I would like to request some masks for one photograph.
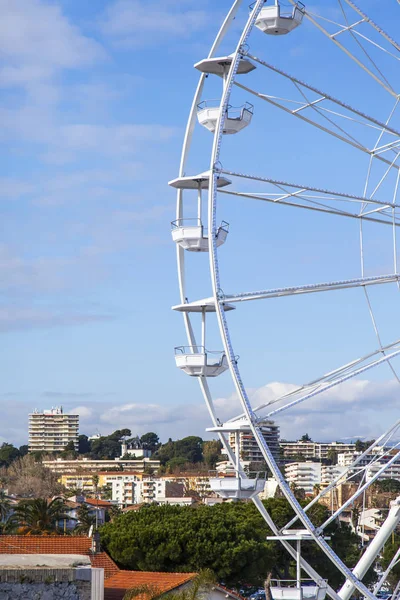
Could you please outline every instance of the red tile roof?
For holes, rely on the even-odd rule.
[[[110,502],[99,499],[93,498],[85,498],[84,502],[82,503],[102,508],[109,508],[113,506],[115,506],[115,504]]]
[[[147,585],[156,589],[160,594],[165,593],[182,585],[192,580],[196,575],[196,573],[172,573],[158,572],[128,571],[120,570],[105,581],[105,593],[104,600],[122,600],[127,590],[137,586]],[[145,594],[142,599],[145,600]]]
[[[0,537],[0,554],[78,554],[89,556],[94,567],[104,568],[106,579],[120,570],[107,553],[101,552],[95,555],[91,551],[92,539],[85,536],[36,536],[4,535]]]

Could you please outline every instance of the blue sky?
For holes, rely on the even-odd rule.
[[[107,433],[121,426],[131,428],[134,434],[154,429],[163,438],[203,433],[207,419],[197,383],[175,369],[172,348],[185,342],[181,318],[169,309],[178,299],[174,249],[168,224],[174,217],[175,193],[165,183],[177,175],[183,132],[198,73],[191,66],[206,55],[230,1],[193,3],[189,0],[102,0],[87,3],[76,0],[0,0],[3,18],[0,27],[0,113],[2,234],[0,248],[1,302],[0,311],[3,417],[0,423],[0,441],[27,442],[27,414],[35,407],[41,409],[60,404],[80,414],[82,433]],[[255,399],[303,382],[376,348],[376,341],[361,290],[247,304],[229,315],[235,349],[240,354],[243,377]],[[228,241],[220,254],[225,292],[236,292],[359,276],[358,229],[356,222],[221,196],[218,213],[232,225]],[[223,167],[362,194],[368,158],[272,107],[259,102],[250,128],[223,141]],[[393,103],[385,93],[308,23],[285,38],[272,38],[253,31],[249,48],[251,52],[384,121]],[[393,418],[398,391],[387,368],[381,368],[280,420],[283,434],[292,438],[306,431],[320,439],[374,435]],[[386,343],[397,340],[398,287],[386,286],[371,293]],[[370,275],[391,272],[391,231],[368,230],[367,270]],[[191,298],[210,295],[206,256],[189,256]],[[361,6],[394,37],[400,9],[394,0],[385,0],[379,12],[370,0]],[[188,167],[197,173],[207,168],[212,137],[197,127]],[[211,383],[223,418],[236,410],[236,400],[228,374]],[[251,81],[268,93],[278,94],[282,82],[259,68]],[[221,51],[231,53],[247,13],[245,5]],[[340,18],[334,0],[310,7],[334,19]],[[208,79],[204,98],[220,94],[220,82]],[[220,347],[215,323],[210,328],[209,345]],[[385,72],[395,78],[397,65],[384,57]],[[384,198],[394,189],[392,180],[381,190]],[[253,100],[235,91],[234,101]]]

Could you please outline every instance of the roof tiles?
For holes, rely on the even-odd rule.
[[[158,572],[128,571],[120,570],[105,581],[105,595],[104,600],[122,600],[126,591],[134,587],[145,585],[155,588],[160,594],[165,593],[190,581],[196,576],[196,573],[172,573]],[[146,600],[146,596],[143,594],[143,600]]]
[[[119,569],[109,555],[105,552],[94,554],[91,551],[92,542],[91,538],[84,536],[34,536],[5,535],[0,537],[0,554],[78,554],[89,556],[93,567],[97,567],[104,568],[105,578],[109,577],[116,573]]]

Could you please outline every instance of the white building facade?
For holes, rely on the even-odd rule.
[[[78,447],[79,423],[79,415],[65,414],[61,406],[40,412],[35,411],[29,415],[29,451],[59,452],[64,450],[68,443],[73,442],[76,451]]]

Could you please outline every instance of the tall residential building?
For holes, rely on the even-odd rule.
[[[285,459],[298,459],[301,457],[306,460],[313,459],[326,459],[335,456],[337,457],[339,453],[355,452],[355,444],[353,443],[330,442],[326,443],[322,442],[304,441],[299,440],[295,442],[285,441],[281,441],[280,443]]]
[[[55,452],[64,450],[67,444],[72,441],[77,451],[78,447],[79,421],[79,415],[64,414],[62,407],[58,407],[40,412],[36,410],[29,415],[29,452],[38,451]]]
[[[252,433],[244,431],[241,431],[239,440],[240,456],[243,461],[254,462],[261,462],[265,460],[260,449]],[[273,420],[266,420],[259,424],[262,434],[270,449],[276,461],[279,462],[280,456],[280,446],[279,448],[280,430]],[[229,442],[232,449],[235,449],[235,433],[231,431],[229,438]]]
[[[290,463],[285,466],[285,475],[286,479],[290,485],[296,485],[296,487],[301,488],[307,493],[312,494],[314,490],[314,485],[320,485],[321,481],[321,463],[313,462],[293,462],[295,463]]]

